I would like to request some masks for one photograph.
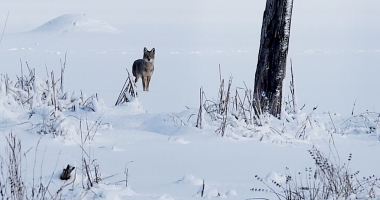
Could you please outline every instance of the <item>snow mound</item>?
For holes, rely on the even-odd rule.
[[[114,33],[123,32],[112,26],[106,22],[90,18],[84,14],[66,14],[61,16],[60,16],[47,22],[41,26],[31,31],[32,32],[59,32],[63,33],[68,32],[99,32]]]
[[[286,181],[286,176],[278,173],[276,172],[271,172],[265,177],[265,181],[269,183],[271,182],[275,182],[281,184],[285,183]]]
[[[164,194],[160,196],[156,199],[161,200],[174,200],[174,198],[173,198],[168,194]]]
[[[195,177],[192,174],[188,174],[186,175],[181,179],[176,182],[179,183],[190,184],[195,185],[203,185],[203,180]]]

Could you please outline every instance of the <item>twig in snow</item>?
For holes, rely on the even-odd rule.
[[[9,15],[9,11],[8,11],[5,23],[3,29],[2,34],[0,40],[0,44],[1,44],[5,31],[8,19]]]

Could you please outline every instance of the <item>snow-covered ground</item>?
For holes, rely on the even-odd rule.
[[[316,1],[294,2],[289,58],[292,58],[299,106],[306,105],[303,111],[297,115],[296,120],[289,122],[267,119],[269,123],[265,126],[244,128],[231,126],[226,137],[220,137],[215,132],[219,124],[208,119],[203,129],[196,128],[195,123],[199,105],[199,88],[203,87],[208,99],[216,99],[218,94],[220,64],[223,78],[233,77],[233,87],[245,87],[252,88],[258,52],[262,16],[266,1],[251,0],[233,1],[176,1],[172,0],[135,2],[118,0],[103,2],[69,0],[62,2],[29,1],[21,3],[9,1],[3,2],[0,11],[0,28],[4,24],[9,10],[8,19],[0,46],[0,74],[16,81],[21,74],[21,65],[25,76],[28,71],[28,67],[36,69],[36,75],[44,80],[52,70],[59,78],[61,63],[67,54],[64,89],[70,93],[74,91],[78,97],[82,90],[88,96],[97,93],[100,100],[97,112],[63,111],[62,135],[58,136],[37,134],[38,126],[46,117],[50,107],[36,108],[31,116],[27,108],[10,105],[2,84],[0,103],[0,129],[4,136],[0,141],[3,150],[6,146],[5,137],[12,131],[21,139],[23,153],[27,151],[23,165],[23,175],[31,188],[32,180],[41,178],[44,185],[51,180],[49,191],[54,192],[65,183],[58,178],[62,168],[69,164],[76,166],[76,181],[63,189],[62,199],[77,199],[84,195],[88,200],[93,197],[109,199],[200,199],[202,187],[205,181],[205,198],[248,199],[258,197],[275,198],[274,194],[253,192],[251,188],[266,188],[255,176],[274,178],[279,174],[284,174],[286,166],[294,174],[314,165],[312,159],[307,151],[315,145],[327,154],[331,132],[343,163],[351,152],[354,157],[349,166],[353,171],[360,170],[360,176],[378,175],[380,160],[376,154],[379,150],[378,137],[379,133],[378,114],[374,113],[360,117],[350,118],[354,106],[354,115],[368,111],[375,112],[380,110],[379,96],[380,52],[379,0],[355,1]],[[155,69],[149,92],[143,92],[141,82],[137,84],[139,95],[138,101],[121,106],[114,105],[134,60],[142,57],[144,47],[156,49]],[[79,118],[85,133],[85,124],[97,129],[89,132],[95,136],[84,145],[86,150],[97,163],[103,180],[89,191],[82,189],[82,155]],[[306,125],[305,139],[301,140],[294,137]],[[128,169],[128,187],[126,187],[126,169]],[[2,158],[6,158],[6,152],[0,151]],[[288,94],[287,84],[283,93]]]

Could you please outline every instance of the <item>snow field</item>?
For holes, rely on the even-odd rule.
[[[22,173],[28,191],[41,180],[45,186],[50,182],[49,190],[52,195],[65,183],[59,179],[62,168],[69,164],[76,167],[75,174],[61,193],[61,199],[200,199],[204,181],[204,198],[210,199],[219,198],[227,199],[276,198],[272,193],[254,192],[252,188],[268,189],[255,176],[263,177],[268,185],[273,180],[281,183],[287,167],[292,175],[314,166],[314,162],[307,151],[314,145],[328,156],[331,133],[343,164],[352,152],[351,172],[360,171],[359,178],[378,175],[379,128],[377,96],[379,52],[377,36],[380,29],[375,25],[379,15],[375,8],[378,2],[374,0],[363,2],[324,2],[316,1],[295,3],[289,54],[293,61],[300,107],[306,102],[306,108],[296,115],[285,115],[282,121],[265,116],[263,126],[248,126],[243,122],[231,117],[225,138],[214,133],[221,123],[206,116],[203,129],[194,128],[199,104],[199,88],[203,87],[208,99],[215,100],[219,83],[218,65],[222,70],[222,78],[233,77],[233,88],[244,87],[252,88],[260,35],[263,1],[243,1],[239,4],[233,1],[213,2],[206,4],[202,1],[180,2],[171,0],[156,2],[143,1],[135,3],[113,0],[107,4],[88,2],[49,3],[44,1],[44,6],[30,2],[19,3],[5,2],[1,10],[10,9],[10,15],[5,35],[0,45],[0,73],[3,77],[0,92],[0,129],[5,138],[12,131],[22,142]],[[3,80],[6,73],[11,80],[17,80],[20,75],[20,63],[27,76],[27,65],[36,71],[37,77],[45,77],[53,70],[58,78],[64,54],[68,54],[65,74],[65,90],[72,97],[60,100],[62,104],[86,94],[98,94],[98,99],[93,101],[96,112],[80,109],[73,111],[67,110],[55,113],[63,120],[54,124],[60,134],[41,134],[36,133],[52,111],[52,107],[42,103],[31,112],[6,94]],[[156,68],[149,93],[142,92],[141,82],[137,83],[140,99],[122,106],[113,106],[133,61],[141,57],[144,46],[157,49]],[[83,148],[97,163],[103,180],[89,190],[83,189],[82,153]],[[81,147],[81,134],[88,132],[87,125],[94,128],[89,132],[92,137]],[[6,139],[0,139],[0,149],[7,147]],[[6,151],[0,150],[2,159],[7,159]],[[356,99],[357,103],[351,117],[352,106]],[[86,17],[82,14],[66,15],[68,13],[86,13]],[[148,14],[140,12],[143,6]],[[32,31],[38,27],[44,31]],[[316,112],[311,110],[318,105]],[[126,186],[126,168],[128,173]]]

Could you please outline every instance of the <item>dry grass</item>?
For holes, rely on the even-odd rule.
[[[132,101],[133,99],[138,97],[138,96],[135,83],[134,82],[132,79],[130,74],[128,70],[127,69],[128,76],[125,82],[117,100],[115,104],[115,106]]]

